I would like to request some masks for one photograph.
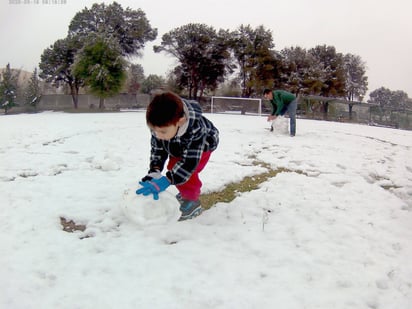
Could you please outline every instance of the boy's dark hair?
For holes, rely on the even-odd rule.
[[[149,127],[163,127],[171,125],[175,125],[184,114],[183,103],[180,97],[175,94],[171,92],[165,92],[155,95],[155,96],[150,103],[147,108],[146,115],[146,122]]]
[[[263,95],[265,95],[271,92],[271,90],[267,88],[265,90],[264,88]]]

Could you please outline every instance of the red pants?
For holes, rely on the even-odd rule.
[[[183,199],[192,200],[198,200],[201,191],[202,183],[200,180],[198,175],[203,169],[209,160],[210,156],[212,152],[208,150],[207,152],[203,152],[198,165],[193,173],[189,179],[184,183],[176,186],[176,187],[182,196]],[[167,167],[168,170],[171,170],[176,163],[181,160],[181,158],[175,157],[169,157],[169,161]]]

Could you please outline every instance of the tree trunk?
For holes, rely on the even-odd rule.
[[[327,120],[328,118],[328,111],[329,103],[327,102],[322,102],[324,115],[322,116],[324,116],[324,120]]]
[[[192,95],[193,100],[197,100],[198,89],[198,85],[197,82],[195,82],[192,89],[193,92]]]
[[[70,90],[72,98],[74,108],[77,109],[78,107],[78,92],[79,88],[73,83],[70,83],[69,86],[70,86]]]
[[[105,99],[104,98],[100,98],[99,101],[99,109],[102,110],[105,108],[104,101],[105,103]]]

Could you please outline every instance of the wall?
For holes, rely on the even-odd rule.
[[[150,101],[150,95],[140,94],[135,95],[131,94],[119,94],[113,97],[105,99],[105,110],[113,110],[137,108],[146,108]],[[37,110],[65,110],[74,108],[73,107],[72,95],[66,95],[55,94],[51,95],[43,95],[40,100],[37,106]],[[78,109],[91,109],[99,107],[99,98],[92,95],[84,94],[78,94]]]

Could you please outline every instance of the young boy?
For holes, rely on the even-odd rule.
[[[148,106],[146,114],[146,122],[151,131],[151,147],[150,166],[148,174],[139,182],[143,187],[137,190],[137,194],[149,195],[153,194],[154,199],[158,199],[158,193],[166,190],[169,185],[175,185],[179,192],[176,197],[180,204],[180,210],[182,214],[179,220],[192,219],[203,211],[199,199],[202,184],[198,175],[206,165],[212,152],[217,148],[219,141],[219,132],[212,122],[203,116],[200,105],[196,102],[185,100],[171,92],[165,92],[155,96]],[[168,160],[166,176],[162,176],[161,172],[167,159]]]
[[[272,121],[278,117],[276,116],[283,115],[287,112],[290,118],[290,136],[295,136],[296,132],[296,120],[297,100],[295,95],[289,92],[282,90],[276,90],[272,91],[269,89],[265,89],[263,93],[264,98],[270,101],[272,109],[272,113],[268,116],[267,121]],[[271,126],[271,131],[273,131],[273,126]]]

